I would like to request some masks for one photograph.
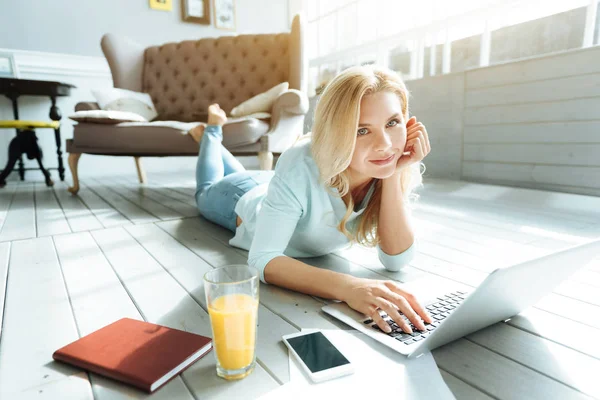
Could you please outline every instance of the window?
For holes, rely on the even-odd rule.
[[[401,73],[405,79],[418,79],[423,77],[473,68],[582,46],[584,33],[593,34],[595,44],[598,33],[598,21],[589,22],[594,26],[586,26],[588,6],[592,0],[418,0],[305,0],[304,6],[308,17],[308,51],[311,69],[311,87],[315,88],[349,66],[385,62],[391,68]],[[600,11],[596,19],[600,20]]]

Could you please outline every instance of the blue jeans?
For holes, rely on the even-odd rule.
[[[273,175],[273,171],[247,171],[242,165],[222,144],[222,127],[213,125],[208,125],[205,130],[201,140],[199,154],[197,162],[196,173],[197,188],[195,193],[196,203],[201,215],[207,219],[234,232],[236,228],[236,220],[235,207],[240,198],[251,189],[263,183],[269,182]]]

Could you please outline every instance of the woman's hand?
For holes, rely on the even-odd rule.
[[[222,126],[227,122],[227,118],[226,114],[220,107],[216,102],[208,107],[208,125],[215,125]]]
[[[389,333],[391,330],[388,324],[381,317],[378,310],[380,309],[386,312],[399,327],[407,333],[411,333],[412,331],[409,325],[402,317],[398,311],[402,312],[419,330],[426,330],[423,321],[431,323],[432,319],[422,306],[418,302],[413,294],[403,289],[400,284],[390,281],[356,278],[350,283],[345,292],[345,296],[341,300],[345,301],[351,308],[372,318],[383,331]]]
[[[431,148],[427,132],[425,126],[421,123],[417,121],[416,117],[413,116],[408,120],[406,125],[407,129],[407,139],[404,152],[409,154],[402,155],[397,162],[397,169],[400,170],[414,163],[420,162],[424,157],[428,155],[431,150]]]

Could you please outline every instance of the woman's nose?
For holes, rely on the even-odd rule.
[[[389,134],[384,130],[377,132],[376,137],[375,149],[378,151],[383,151],[388,149],[392,146],[392,142]]]

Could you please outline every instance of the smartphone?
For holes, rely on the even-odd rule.
[[[282,338],[285,344],[299,362],[306,373],[313,382],[318,382],[354,373],[353,365],[350,362],[327,338],[321,331],[312,331],[310,332],[300,332],[288,335],[284,335]]]

